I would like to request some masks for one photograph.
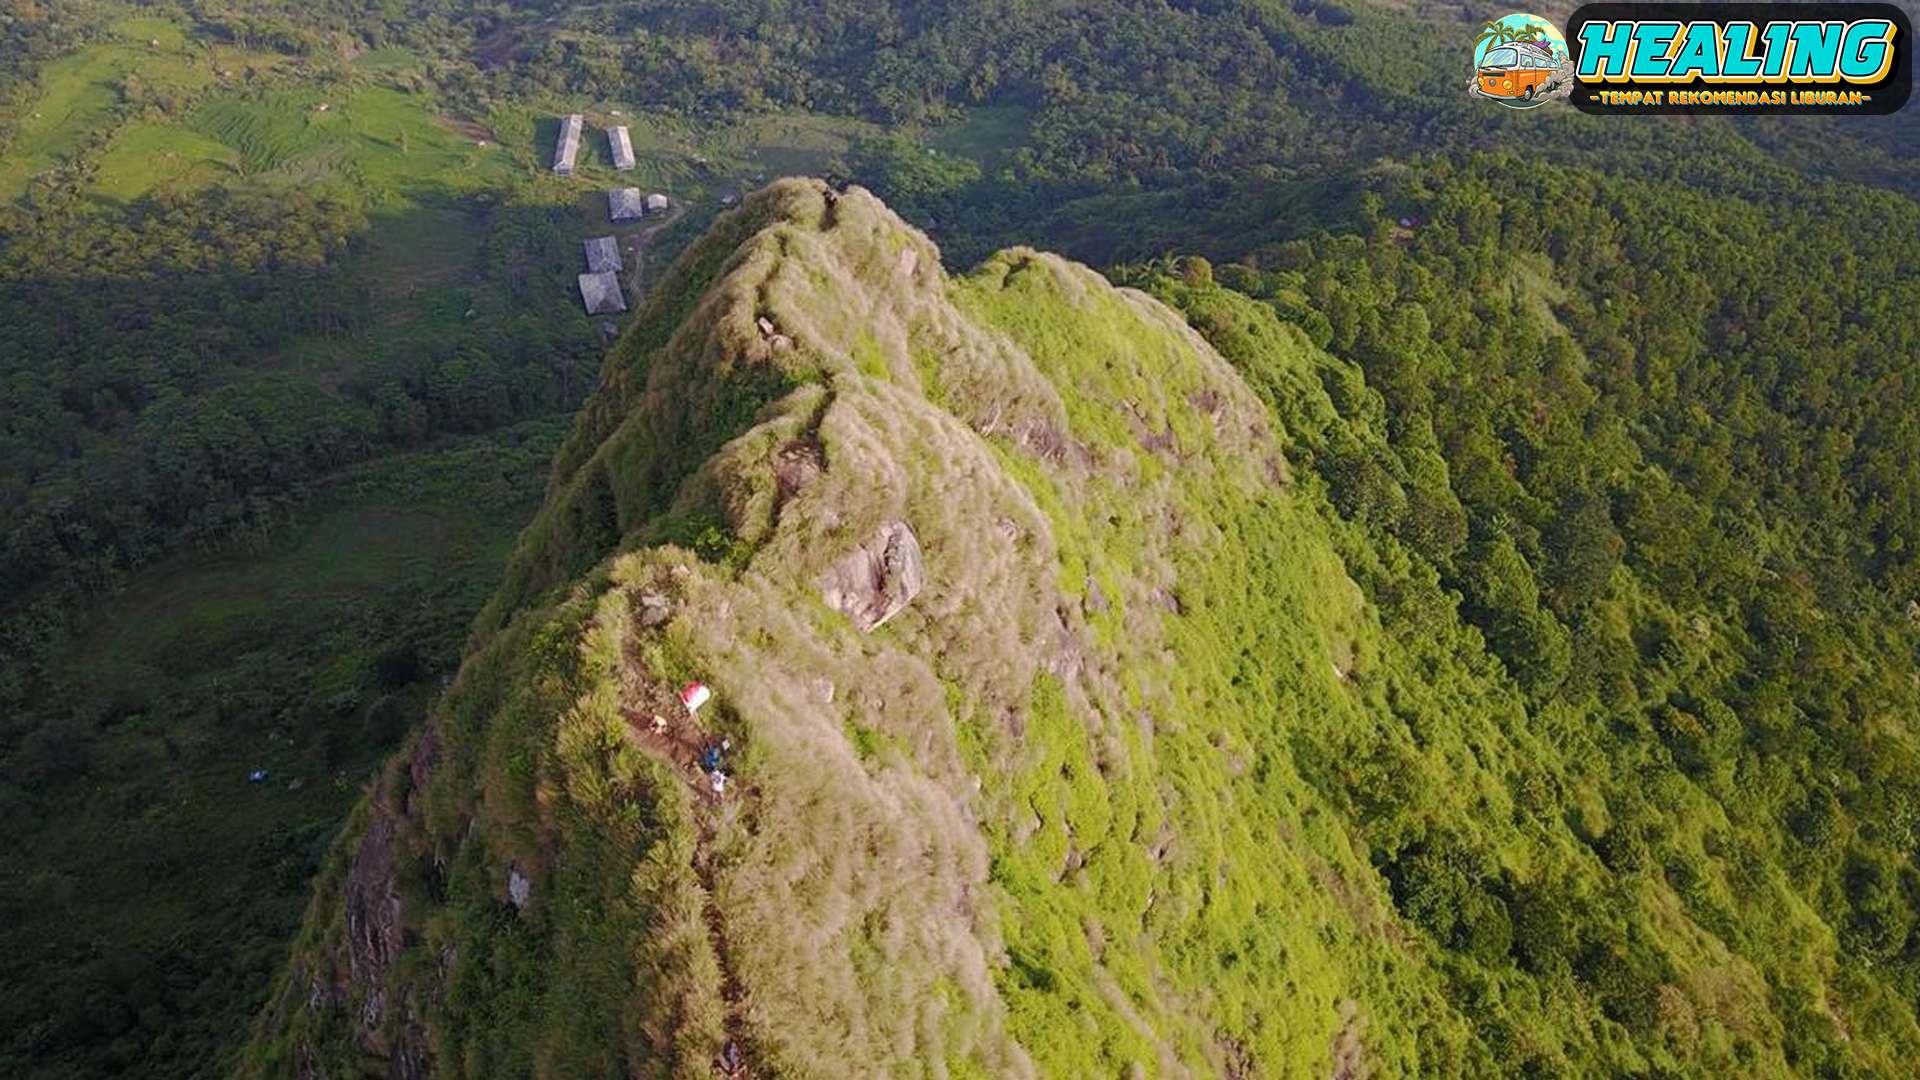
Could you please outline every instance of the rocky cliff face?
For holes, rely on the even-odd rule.
[[[933,246],[865,193],[788,180],[757,194],[685,254],[610,358],[603,385],[556,462],[547,505],[528,529],[456,683],[368,800],[320,886],[285,987],[262,1018],[242,1074],[320,1076],[711,1076],[1365,1075],[1368,1016],[1419,994],[1374,877],[1317,813],[1290,760],[1289,741],[1363,722],[1370,619],[1312,508],[1290,490],[1278,424],[1237,374],[1174,313],[1077,265],[1028,250],[1007,251],[959,280],[945,274]],[[696,679],[715,696],[690,714],[676,692]],[[723,737],[721,793],[706,767]]]

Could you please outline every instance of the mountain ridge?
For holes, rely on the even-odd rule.
[[[753,1003],[742,1019],[705,992],[651,1048],[669,1057],[698,1030],[710,1045],[677,1054],[693,1075],[732,1037],[771,1075],[812,1075],[834,1059],[802,1051],[805,1012],[785,1029],[776,1014],[819,995],[821,950],[765,958],[780,925],[835,939],[834,927],[861,927],[890,956],[881,990],[850,996],[874,1046],[910,1046],[896,1063],[932,1056],[970,1062],[989,1075],[1033,1075],[1028,1055],[1006,1034],[990,968],[1004,965],[989,898],[987,851],[972,816],[978,777],[964,762],[946,683],[963,682],[970,716],[997,718],[999,755],[1015,765],[1036,678],[1049,710],[1126,715],[1123,695],[1086,615],[1097,608],[1174,615],[1185,605],[1166,553],[1154,552],[1135,581],[1082,571],[1077,597],[1060,591],[1056,524],[1063,487],[1104,472],[1114,490],[1177,470],[1278,490],[1287,472],[1267,410],[1178,315],[1062,260],[1021,249],[996,256],[976,275],[983,291],[1040,292],[1135,320],[1158,336],[1159,360],[1190,384],[1183,397],[1128,370],[1113,382],[1162,399],[1097,400],[1117,450],[1081,442],[1058,390],[1008,335],[969,332],[930,244],[862,192],[787,181],[760,194],[683,258],[679,273],[714,267],[697,303],[666,291],[610,360],[603,388],[558,457],[547,506],[529,529],[451,697],[463,696],[490,654],[564,651],[556,641],[521,640],[519,602],[605,550],[607,520],[639,543],[558,605],[587,615],[581,666],[605,680],[561,711],[556,752],[590,774],[596,754],[691,833],[694,880],[667,874],[661,904],[732,908],[787,877],[778,859],[749,843],[716,878],[710,815],[752,815],[762,799],[832,806],[828,819],[869,858],[800,872],[802,883],[822,874],[846,893],[827,905],[787,896],[779,915],[741,916],[760,948],[728,959],[686,924],[677,948],[697,981],[743,976]],[[380,879],[399,833],[433,830],[445,742],[499,736],[438,721],[383,782],[345,879],[346,999],[360,999],[363,1044],[396,1060],[426,1060],[407,996],[379,993],[417,918]],[[837,613],[784,611],[855,545],[892,521],[907,521],[925,551],[928,585],[880,636],[867,638]],[[606,722],[640,733],[648,715],[673,709],[665,689],[681,676],[705,678],[718,692],[717,714],[741,744],[738,783],[717,807],[634,739],[610,743]],[[691,426],[716,411],[688,381],[697,373],[759,405],[750,428],[689,471],[653,459],[639,484],[619,466],[662,446],[706,445],[720,436]],[[510,880],[531,882],[529,913],[548,903],[555,869],[534,845],[507,851],[486,892],[511,906]],[[638,628],[623,589],[671,599],[666,644],[613,646]],[[824,462],[801,490],[785,492],[769,464],[782,449],[823,445]],[[854,716],[808,729],[793,718],[838,705]],[[647,547],[645,538],[678,536],[717,560],[707,565],[686,549]],[[882,1022],[879,1015],[918,1002],[925,1011],[906,1026]],[[764,567],[795,568],[779,586],[747,587]],[[483,794],[473,820],[507,843]],[[1188,527],[1168,519],[1135,523],[1141,537]],[[892,908],[957,914],[913,924]],[[838,973],[856,984],[875,975],[849,960]],[[1034,492],[1005,475],[1016,461],[1033,475]],[[965,403],[962,416],[929,405],[934,395]],[[737,643],[757,636],[777,646],[741,654]],[[796,780],[805,761],[830,771],[813,781]],[[674,651],[704,656],[699,667],[665,660]],[[902,635],[914,642],[906,654],[877,642]],[[661,341],[659,312],[683,313]],[[711,580],[714,566],[738,568],[734,582]],[[875,778],[855,747],[877,748]],[[529,802],[559,797],[542,779]],[[1176,1063],[1181,1051],[1163,1044],[1155,1056]],[[637,666],[632,653],[666,650]],[[1103,739],[1139,739],[1114,727]],[[1060,851],[1060,866],[1087,856]]]
[[[1016,247],[950,277],[932,245],[863,190],[788,179],[757,193],[684,253],[613,352],[452,684],[413,743],[390,764],[321,876],[288,975],[244,1054],[241,1076],[708,1076],[732,1059],[749,1076],[1490,1076],[1517,1062],[1540,1074],[1791,1073],[1764,975],[1656,875],[1622,890],[1626,832],[1574,760],[1570,713],[1537,705],[1413,549],[1338,512],[1354,485],[1319,475],[1382,453],[1381,406],[1358,374],[1260,303],[1213,286],[1204,262],[1179,264],[1181,311],[1060,258]],[[1439,458],[1410,451],[1433,528],[1463,520]],[[1875,1068],[1912,1032],[1896,1026],[1846,1052]],[[698,758],[724,736],[731,782],[716,800]],[[676,693],[691,680],[711,686],[714,700],[688,717]]]

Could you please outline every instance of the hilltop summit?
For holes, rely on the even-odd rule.
[[[1232,815],[1192,797],[1250,783],[1252,721],[1201,647],[1250,645],[1264,606],[1292,601],[1288,637],[1324,649],[1353,612],[1352,590],[1323,539],[1293,525],[1283,453],[1268,411],[1223,360],[1166,307],[1070,262],[1026,249],[1004,252],[961,280],[948,277],[932,244],[864,191],[785,180],[752,197],[684,255],[610,359],[451,691],[372,794],[320,889],[286,988],[264,1018],[250,1071],[350,1076],[370,1056],[393,1075],[612,1074],[706,1076],[731,1041],[751,1076],[1035,1075],[1089,1031],[1159,1071],[1199,1071],[1272,1041],[1330,1061],[1346,991],[1322,985],[1312,1027],[1261,1036],[1243,1005],[1223,1003],[1180,955],[1180,938],[1233,940],[1268,917],[1209,910],[1230,895],[1334,916],[1338,905],[1288,894],[1282,805]],[[1340,604],[1277,596],[1249,605],[1239,568],[1273,562]],[[729,736],[733,785],[716,800],[693,760],[693,746]],[[711,685],[715,702],[691,718],[672,695],[689,678]],[[1339,693],[1324,653],[1298,666],[1318,693]],[[1226,857],[1219,844],[1258,832],[1277,844]],[[1364,915],[1374,901],[1356,887],[1346,901]]]
[[[1198,259],[1154,279],[1187,315],[1059,257],[1015,248],[951,277],[932,244],[864,191],[788,179],[751,196],[680,257],[611,353],[449,690],[363,802],[325,870],[282,987],[261,1017],[241,1075],[316,1077],[1323,1077],[1499,1075],[1515,1061],[1542,1075],[1793,1074],[1762,960],[1632,857],[1635,834],[1591,788],[1561,711],[1529,705],[1525,669],[1501,660],[1417,553],[1337,509],[1414,503],[1388,470],[1379,398],[1268,306],[1216,286]],[[1844,1050],[1870,1070],[1889,1066],[1915,1036],[1899,1025]],[[1463,519],[1444,486],[1409,477],[1428,531]],[[1831,940],[1786,963],[1797,980],[1830,962]],[[1415,468],[1445,478],[1437,456],[1418,452]]]

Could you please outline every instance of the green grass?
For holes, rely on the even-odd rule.
[[[341,95],[306,86],[275,91],[258,99],[220,98],[203,105],[185,123],[191,130],[239,153],[241,173],[251,178],[368,193],[379,199],[384,193],[467,192],[508,183],[516,173],[509,156],[495,146],[482,147],[440,122],[428,99],[385,86],[361,86]]]
[[[542,904],[512,939],[551,996],[514,995],[480,959],[456,965],[439,1031],[477,1072],[621,1068],[603,1057],[634,1021],[619,1010],[635,975],[595,948],[580,969],[571,954],[658,899],[629,896],[635,861],[658,849],[709,850],[731,968],[756,994],[742,1030],[770,1072],[891,1071],[932,1057],[984,1075],[1016,1075],[1014,1045],[1046,1076],[1167,1075],[1207,1063],[1230,1038],[1273,1076],[1321,1076],[1347,1000],[1360,999],[1380,1034],[1370,1052],[1392,1068],[1443,1067],[1468,1039],[1456,1018],[1433,1017],[1425,1044],[1390,1028],[1436,981],[1399,958],[1372,922],[1385,919],[1378,881],[1346,837],[1309,817],[1323,803],[1283,751],[1288,732],[1364,729],[1367,716],[1329,669],[1337,641],[1366,663],[1382,646],[1342,581],[1341,564],[1314,503],[1262,490],[1262,445],[1237,426],[1202,458],[1176,467],[1141,440],[1168,431],[1187,449],[1206,446],[1200,392],[1219,389],[1244,418],[1260,410],[1217,359],[1208,367],[1165,313],[1154,318],[1089,272],[1048,258],[1009,255],[936,296],[903,290],[896,270],[903,245],[924,244],[864,197],[841,196],[828,230],[816,190],[792,184],[742,212],[771,217],[706,294],[736,298],[678,339],[650,323],[628,338],[613,372],[619,392],[589,410],[560,469],[564,485],[528,532],[470,669],[440,715],[451,756],[428,793],[435,849],[480,816],[484,866],[443,878],[447,905],[419,909],[427,949],[484,957],[503,944],[495,896],[507,863],[534,870]],[[684,398],[624,384],[631,377],[716,387],[751,367],[753,310],[764,310],[806,342],[808,382],[702,438],[712,459],[662,500],[753,542],[746,556],[713,563],[676,548],[643,548],[566,585],[584,559],[610,551],[622,516],[644,537],[648,450],[688,445]],[[644,687],[695,677],[717,687],[713,720],[737,735],[755,802],[695,835],[674,810],[682,784],[625,801],[638,780],[615,707]],[[820,567],[896,512],[914,524],[934,578],[927,596],[866,639],[821,605],[812,583]],[[897,384],[908,370],[937,381],[953,403],[1069,430],[1085,451],[1045,456],[1010,435],[986,440]],[[829,467],[797,505],[769,523],[766,457],[806,425],[816,425]],[[1061,678],[1040,667],[1058,654],[1061,617],[1078,626],[1091,573],[1115,604],[1076,637],[1093,674]],[[624,1063],[649,1075],[698,1075],[712,1051],[712,1030],[687,1044]],[[677,596],[685,614],[657,631],[636,625],[632,594],[653,588]],[[714,974],[691,962],[666,977],[696,1013],[715,995]],[[993,946],[957,909],[990,903]],[[1186,615],[1170,616],[1152,594],[1176,582]],[[300,1042],[304,1016],[270,1038],[279,1053]],[[339,962],[319,932],[302,964]],[[655,922],[639,921],[648,950],[671,953]],[[1195,539],[1174,541],[1167,517],[1186,521]]]
[[[1113,699],[1152,716],[1150,740],[1111,712],[1089,727],[1045,676],[1036,683],[1019,771],[1011,776],[1011,822],[1031,813],[1038,831],[988,825],[1012,966],[996,978],[1015,1032],[1047,1075],[1114,1075],[1139,1062],[1155,1076],[1164,1053],[1194,1061],[1228,1038],[1275,1076],[1318,1076],[1340,1022],[1338,1002],[1359,998],[1377,1016],[1431,977],[1403,970],[1396,984],[1371,974],[1398,964],[1366,924],[1370,872],[1350,851],[1297,842],[1317,796],[1272,745],[1278,733],[1367,724],[1328,674],[1331,642],[1353,631],[1347,609],[1326,599],[1345,575],[1311,506],[1214,472],[1236,456],[1212,433],[1195,430],[1189,397],[1220,378],[1181,358],[1185,346],[1147,327],[1113,293],[1048,261],[1003,256],[961,282],[960,306],[1010,335],[1057,384],[1076,388],[1065,404],[1072,428],[1102,459],[1128,461],[1126,478],[1093,473],[1064,486],[1057,472],[1016,471],[1053,519],[1062,590],[1074,595],[1092,567],[1109,598],[1140,597],[1142,571],[1172,559],[1183,615],[1144,632],[1141,613],[1088,616],[1120,675]],[[1203,464],[1170,475],[1146,452],[1142,436],[1171,429],[1180,446],[1207,446]],[[1167,510],[1221,538],[1214,543],[1170,544],[1160,517]],[[1411,1048],[1385,1032],[1372,1050],[1379,1060],[1418,1061]],[[1348,882],[1357,906],[1343,909],[1322,879]],[[1176,847],[1156,861],[1144,852],[1164,828]],[[984,776],[1002,769],[989,753],[974,764]],[[1181,1003],[1205,1000],[1206,1020]],[[1088,948],[1096,927],[1104,955]]]
[[[112,23],[112,30],[116,36],[138,44],[157,42],[159,48],[177,52],[186,50],[189,43],[187,32],[177,24],[162,18],[150,17],[127,17]]]
[[[725,124],[700,124],[622,108],[618,117],[609,110],[589,113],[579,173],[596,183],[613,182],[659,188],[679,196],[710,199],[728,191],[739,193],[760,186],[759,178],[820,175],[843,156],[856,140],[878,133],[878,126],[860,120],[793,113],[748,116]],[[636,169],[620,174],[607,165],[604,127],[615,123],[628,125],[636,156]],[[551,125],[542,119],[542,147],[550,152],[553,137]]]
[[[117,24],[116,31],[128,42],[93,44],[46,65],[39,75],[40,92],[23,112],[19,127],[4,159],[0,159],[0,200],[19,198],[33,178],[82,152],[89,145],[112,134],[123,107],[121,85],[142,85],[159,93],[192,95],[220,81],[219,71],[253,67],[270,70],[281,58],[189,42],[178,27],[160,20],[140,19]],[[125,188],[124,178],[115,182]]]
[[[86,139],[108,123],[119,101],[112,82],[130,69],[133,51],[125,46],[95,47],[49,64],[41,73],[41,83],[46,89],[23,118],[14,141],[0,165],[0,198],[12,199],[22,194],[33,177],[52,168],[80,149]]]
[[[324,96],[314,89],[281,92],[261,101],[250,101],[243,98],[221,98],[198,109],[187,122],[191,130],[216,140],[240,155],[242,168],[250,176],[276,169],[296,158],[335,143],[316,125],[331,119],[315,113]]]
[[[379,202],[400,193],[466,193],[509,186],[524,173],[525,161],[496,144],[484,145],[443,121],[432,98],[376,81],[381,76],[415,70],[419,61],[403,49],[380,49],[355,58],[356,81],[330,87],[273,76],[287,58],[191,41],[178,26],[158,19],[131,19],[115,26],[121,42],[95,44],[50,63],[40,73],[41,92],[25,110],[9,152],[0,164],[0,199],[18,198],[33,177],[81,154],[91,155],[99,170],[85,194],[105,204],[125,203],[157,190],[191,191],[211,185],[253,183],[320,186]],[[146,91],[189,105],[189,112],[169,116],[136,107]],[[244,70],[268,75],[262,86],[240,89],[238,75]]]
[[[331,513],[303,530],[297,542],[267,557],[238,558],[223,562],[192,560],[178,569],[159,569],[99,611],[81,660],[82,665],[141,663],[191,671],[208,657],[242,651],[261,627],[284,617],[283,613],[322,597],[352,597],[386,588],[444,557],[449,537],[449,524],[437,515],[414,508],[359,506]]]
[[[601,190],[616,186],[635,186],[698,203],[712,203],[725,193],[741,194],[779,176],[818,175],[840,160],[857,139],[878,133],[878,126],[859,120],[794,113],[751,116],[724,123],[701,123],[639,110],[620,103],[585,109],[586,128],[572,179],[546,179],[547,186],[562,190]],[[548,172],[562,110],[581,108],[576,102],[559,102],[534,112],[515,108],[496,113],[491,122],[516,158],[543,178]],[[634,170],[614,170],[605,131],[615,125],[627,125],[637,161]]]
[[[844,154],[857,138],[877,134],[878,126],[858,121],[801,114],[781,114],[748,119],[741,124],[737,134],[724,145],[737,149],[739,156],[770,177],[820,175],[834,159]]]
[[[352,63],[356,68],[373,71],[409,71],[417,69],[420,63],[419,58],[408,49],[398,46],[389,46],[364,52],[353,58]]]
[[[90,195],[115,202],[127,203],[156,190],[190,192],[237,178],[241,174],[242,156],[239,151],[211,137],[177,125],[135,122],[119,130],[101,157]]]
[[[1027,142],[1031,118],[1031,111],[1017,106],[996,106],[968,109],[959,119],[940,125],[929,134],[927,144],[943,152],[973,159],[989,173],[1000,166],[1009,151]]]
[[[390,324],[410,321],[441,290],[464,291],[479,262],[484,234],[471,207],[461,203],[437,201],[401,213],[381,217],[368,237],[365,248],[355,255],[380,301],[382,321]]]

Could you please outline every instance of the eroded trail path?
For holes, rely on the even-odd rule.
[[[724,796],[717,796],[699,762],[702,750],[719,737],[682,712],[663,727],[655,723],[654,715],[669,716],[666,712],[644,715],[631,708],[622,710],[628,724],[629,734],[644,751],[669,764],[695,792],[696,836],[691,866],[705,894],[703,915],[712,949],[718,963],[724,1009],[723,1025],[726,1042],[711,1064],[716,1075],[735,1080],[754,1080],[761,1075],[753,1066],[745,1030],[746,996],[735,970],[724,918],[717,899],[717,854],[713,848],[723,814],[739,814],[739,807],[755,797],[753,790],[729,776]]]
[[[735,1049],[736,1056],[732,1069],[728,1067],[725,1046],[714,1062],[715,1071],[721,1075],[742,1080],[756,1076],[746,1049],[744,995],[731,961],[724,920],[715,897],[714,859],[709,842],[711,834],[703,823],[701,838],[695,849],[694,868],[706,895],[704,914],[711,945],[719,962],[722,996],[725,1007],[723,1024],[727,1040]]]
[[[633,269],[627,285],[629,303],[636,309],[643,303],[647,293],[648,257],[654,240],[689,212],[689,205],[683,200],[675,200],[665,212],[657,216],[650,216],[645,225],[631,232],[620,235],[619,244],[623,257]]]

